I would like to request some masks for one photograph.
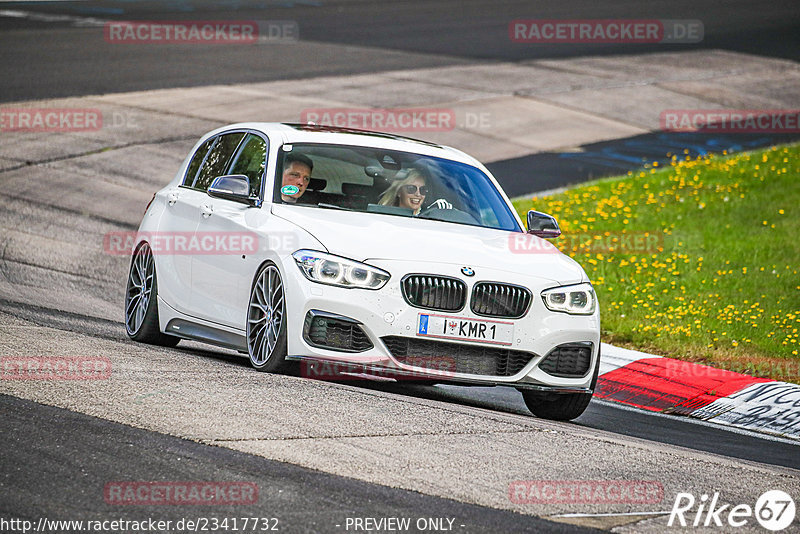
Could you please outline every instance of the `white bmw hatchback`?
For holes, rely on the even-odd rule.
[[[586,409],[596,383],[599,360],[599,312],[594,291],[583,269],[545,240],[561,234],[553,217],[529,211],[527,233],[509,201],[487,169],[471,157],[455,149],[388,134],[296,124],[246,123],[219,128],[200,139],[171,182],[153,196],[135,239],[124,307],[127,334],[136,341],[174,346],[180,339],[198,340],[245,352],[256,369],[274,372],[284,370],[289,360],[300,360],[307,376],[342,375],[479,385],[509,385],[520,390],[530,411],[541,417],[564,420],[576,418]]]

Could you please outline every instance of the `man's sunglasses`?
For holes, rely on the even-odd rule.
[[[402,189],[409,195],[415,194],[419,189],[419,194],[422,196],[426,196],[430,189],[426,186],[421,186],[419,187],[415,185],[405,185]]]

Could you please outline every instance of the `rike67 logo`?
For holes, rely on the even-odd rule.
[[[720,502],[720,495],[717,491],[711,496],[703,494],[697,499],[690,493],[678,493],[669,516],[668,526],[693,527],[715,527],[735,528],[751,525],[753,517],[764,528],[771,531],[780,531],[785,529],[793,522],[796,512],[795,503],[791,496],[782,490],[771,490],[763,493],[752,507],[748,504],[731,505]]]

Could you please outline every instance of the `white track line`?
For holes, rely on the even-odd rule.
[[[70,15],[41,13],[18,10],[0,10],[0,17],[24,19],[40,22],[66,22],[78,27],[93,27],[102,26],[108,21],[91,17],[83,17]]]

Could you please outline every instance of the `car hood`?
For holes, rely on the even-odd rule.
[[[323,244],[330,253],[361,261],[378,260],[393,260],[448,263],[471,267],[481,267],[535,276],[565,284],[588,280],[585,273],[579,265],[548,242],[533,235],[415,218],[298,206],[272,205],[272,213],[307,231]]]

